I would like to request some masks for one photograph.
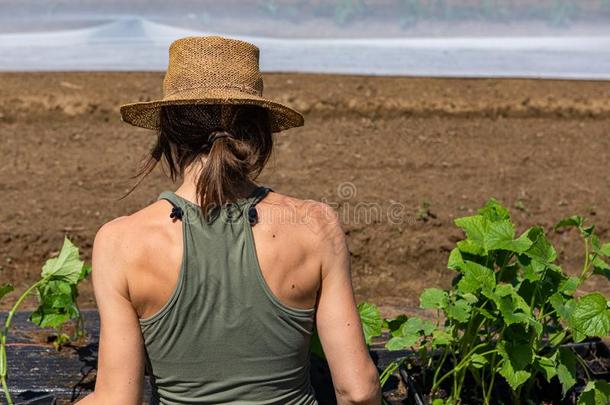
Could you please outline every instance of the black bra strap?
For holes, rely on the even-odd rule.
[[[270,192],[273,190],[269,188],[264,186],[260,186],[255,190],[250,197],[250,201],[247,207],[248,220],[251,226],[255,225],[258,221],[258,214],[255,206],[259,202]]]
[[[159,195],[158,200],[164,199],[168,201],[172,206],[171,212],[169,216],[174,220],[182,220],[184,214],[184,210],[182,206],[182,201],[172,192],[168,191],[164,191]]]

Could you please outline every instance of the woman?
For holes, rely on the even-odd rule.
[[[289,197],[253,183],[272,151],[272,133],[303,125],[303,116],[288,107],[261,97],[263,84],[258,65],[259,49],[249,43],[220,37],[190,37],[175,41],[170,47],[170,60],[164,81],[164,99],[121,106],[122,120],[137,126],[158,130],[158,138],[143,174],[150,172],[159,161],[164,160],[173,179],[180,177],[183,182],[175,192],[164,191],[154,203],[133,214],[110,221],[99,230],[94,241],[92,279],[101,322],[98,368],[95,391],[79,403],[84,404],[141,404],[144,368],[148,367],[155,401],[164,404],[317,404],[309,379],[308,345],[315,325],[327,358],[339,404],[380,404],[378,375],[365,344],[350,280],[349,255],[338,217],[324,204]]]

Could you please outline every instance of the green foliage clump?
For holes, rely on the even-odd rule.
[[[561,385],[563,398],[576,383],[576,365],[585,361],[563,343],[580,342],[588,338],[603,337],[610,335],[610,300],[599,291],[577,296],[577,291],[584,281],[595,275],[610,279],[610,243],[601,244],[593,225],[587,225],[583,217],[575,216],[564,219],[555,226],[556,231],[575,227],[583,239],[585,250],[584,263],[579,276],[571,276],[565,273],[557,262],[557,253],[542,227],[533,227],[518,235],[507,209],[492,198],[476,215],[456,219],[455,224],[464,231],[466,238],[458,242],[449,255],[448,266],[456,275],[451,289],[426,288],[420,296],[420,308],[436,310],[436,322],[404,315],[384,322],[384,326],[392,336],[385,346],[390,350],[410,349],[419,357],[420,363],[433,370],[430,394],[436,403],[459,403],[466,376],[477,382],[481,403],[492,404],[492,393],[498,378],[504,378],[516,403],[531,397],[539,376],[549,382],[556,378]],[[600,400],[609,397],[610,383],[589,379],[578,403],[608,403]],[[407,362],[406,358],[390,365],[381,376],[382,384],[399,367]],[[448,393],[449,398],[440,398],[442,389]]]
[[[56,350],[72,338],[64,333],[59,333],[63,325],[69,320],[78,319],[78,326],[76,334],[73,338],[77,338],[84,333],[84,328],[82,316],[76,302],[78,294],[77,285],[91,273],[91,267],[86,265],[79,257],[79,250],[68,238],[64,238],[63,246],[58,256],[47,260],[42,269],[40,279],[33,284],[21,294],[9,312],[3,328],[0,332],[0,381],[8,404],[13,404],[7,385],[7,369],[6,342],[13,316],[25,298],[33,291],[37,291],[39,306],[30,316],[29,320],[41,327],[53,327],[58,333],[58,337],[54,344]],[[5,283],[0,286],[0,299],[15,289],[12,285]]]

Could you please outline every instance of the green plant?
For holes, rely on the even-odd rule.
[[[365,302],[361,302],[357,306],[363,329],[363,332],[366,344],[369,345],[374,337],[381,335],[383,323],[378,307],[373,304]],[[317,332],[314,332],[310,342],[310,351],[314,354],[323,359],[326,359]]]
[[[30,320],[41,327],[54,327],[58,332],[58,337],[54,344],[56,349],[71,338],[67,335],[59,332],[62,326],[70,319],[78,319],[76,337],[83,335],[83,319],[76,303],[78,283],[86,278],[92,269],[79,259],[79,249],[71,243],[69,239],[65,237],[63,245],[58,257],[47,260],[42,270],[40,279],[25,290],[19,297],[9,312],[5,321],[4,327],[0,332],[0,381],[8,404],[13,404],[7,385],[7,370],[6,341],[11,325],[12,318],[23,301],[32,291],[38,290],[39,306],[30,316]],[[6,283],[0,286],[0,299],[15,289],[13,286]]]
[[[437,311],[436,322],[403,315],[383,323],[392,336],[385,346],[390,350],[410,348],[415,355],[393,363],[381,375],[382,383],[400,366],[414,359],[433,371],[430,384],[430,395],[440,403],[455,403],[460,401],[467,376],[476,382],[480,402],[490,405],[498,379],[503,378],[515,404],[534,396],[535,384],[539,375],[549,382],[556,378],[561,385],[563,397],[576,383],[576,365],[580,362],[587,373],[583,358],[561,344],[569,341],[580,342],[587,338],[607,336],[610,332],[610,300],[597,291],[577,297],[575,293],[583,282],[596,274],[610,279],[610,243],[601,244],[593,225],[587,226],[583,217],[575,216],[560,221],[554,229],[576,228],[583,239],[585,250],[584,263],[579,276],[568,276],[557,263],[557,253],[541,227],[532,227],[518,236],[506,208],[492,198],[476,215],[456,219],[455,224],[464,231],[466,238],[458,242],[449,255],[448,266],[456,275],[451,289],[427,288],[420,295],[420,307]],[[582,400],[607,396],[610,385],[603,381],[592,381],[588,378],[587,390],[581,396]],[[439,399],[441,388],[448,393],[448,398]]]
[[[421,221],[426,222],[430,219],[435,219],[436,215],[432,212],[430,208],[430,204],[428,200],[422,200],[416,214],[416,219]]]

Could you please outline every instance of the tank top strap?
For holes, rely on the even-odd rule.
[[[254,190],[249,199],[250,200],[249,205],[252,206],[256,205],[259,201],[260,202],[269,192],[274,191],[270,188],[265,186],[259,186]]]
[[[247,214],[250,225],[255,225],[258,220],[258,215],[255,207],[257,203],[261,201],[269,192],[274,191],[270,188],[265,186],[258,186],[253,192],[248,199],[247,203],[245,207],[247,211]]]
[[[167,200],[172,206],[172,210],[170,214],[170,218],[174,219],[178,219],[182,220],[185,212],[186,204],[184,200],[177,196],[174,192],[168,191],[163,191],[158,196],[157,200]]]

